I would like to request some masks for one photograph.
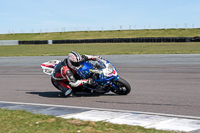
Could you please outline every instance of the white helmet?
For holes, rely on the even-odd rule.
[[[76,67],[80,66],[80,61],[81,63],[82,58],[79,53],[75,52],[74,53],[73,51],[69,53],[67,60],[68,65],[71,69],[75,69]]]

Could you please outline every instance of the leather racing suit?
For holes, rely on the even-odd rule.
[[[85,84],[90,84],[92,82],[91,79],[81,79],[81,78],[77,72],[76,73],[77,67],[73,67],[73,69],[70,67],[69,66],[67,60],[68,56],[66,59],[57,65],[52,76],[52,84],[63,93],[66,95],[64,96],[66,96],[72,93],[72,89],[75,88],[79,87]],[[82,62],[89,60],[95,60],[97,58],[101,58],[100,56],[84,55],[82,55]]]

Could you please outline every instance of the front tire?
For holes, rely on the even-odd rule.
[[[115,84],[119,89],[113,92],[119,95],[126,95],[130,93],[131,89],[131,87],[129,83],[124,79],[120,77],[120,79],[114,82]]]

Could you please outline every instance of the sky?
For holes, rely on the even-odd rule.
[[[108,30],[131,29],[148,29],[171,28],[200,28],[200,0],[0,0],[0,34],[9,33],[22,33],[51,32],[69,31],[96,30]]]

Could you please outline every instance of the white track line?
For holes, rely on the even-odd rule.
[[[72,106],[60,105],[46,104],[32,103],[16,102],[4,101],[0,101],[0,103],[18,104],[27,105],[43,106],[59,107],[71,108],[82,109],[94,110],[105,111],[121,112],[131,113],[142,114],[153,115],[164,116],[171,117],[182,118],[193,119],[200,120],[200,117],[190,116],[179,115],[169,114],[158,113],[148,112],[134,111],[128,110],[124,110],[110,109],[94,108],[88,107]]]

